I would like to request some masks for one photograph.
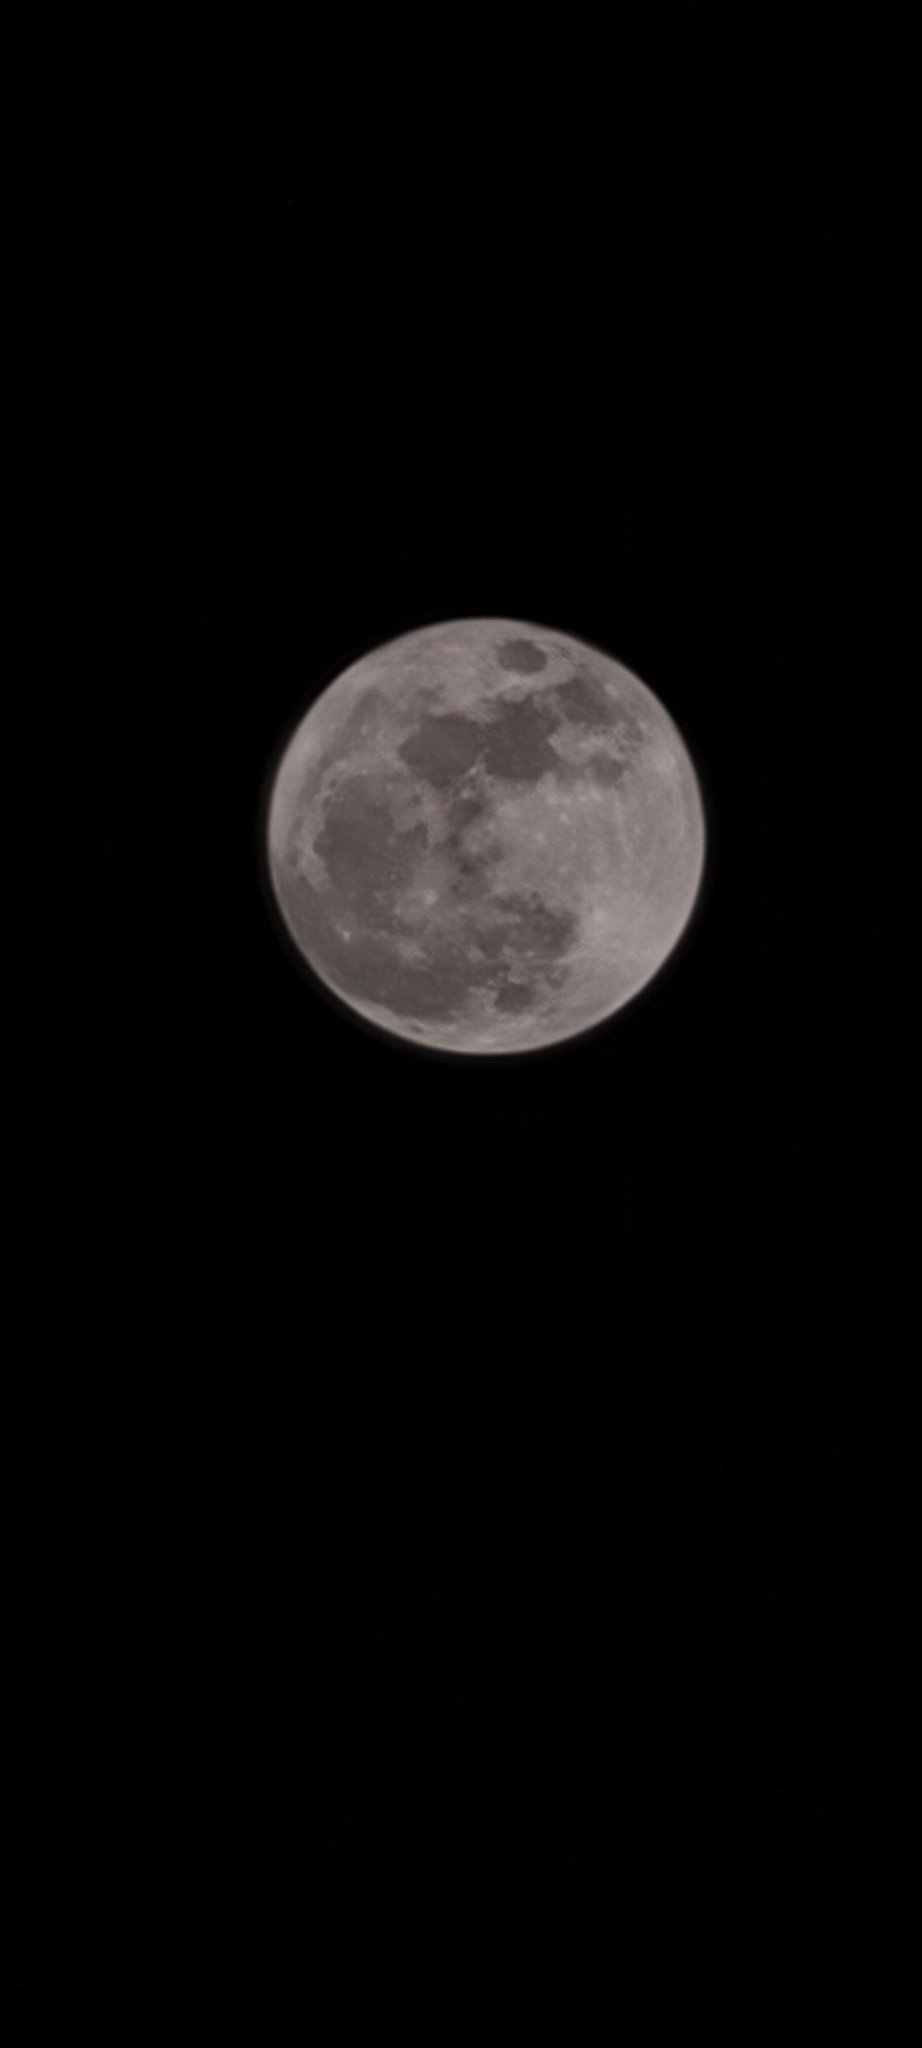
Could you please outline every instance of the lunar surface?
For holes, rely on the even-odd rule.
[[[639,679],[598,648],[544,627],[491,616],[440,623],[403,635],[365,655],[325,689],[287,739],[271,776],[266,820],[268,871],[280,915],[294,944],[320,982],[361,1018],[408,1043],[464,1054],[520,1053],[563,1042],[611,1017],[655,975],[680,938],[694,907],[704,868],[705,822],[698,780],[680,733],[659,699]]]

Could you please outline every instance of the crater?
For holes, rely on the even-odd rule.
[[[517,674],[532,674],[540,672],[547,666],[547,656],[529,639],[513,639],[501,643],[496,652],[497,665],[504,671]]]

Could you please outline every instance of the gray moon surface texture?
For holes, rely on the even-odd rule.
[[[464,1055],[518,1054],[562,1043],[611,1017],[656,975],[688,925],[702,881],[706,833],[700,786],[683,738],[663,705],[643,682],[600,649],[553,629],[497,616],[431,624],[381,645],[346,669],[315,700],[285,742],[271,772],[266,819],[268,874],[281,917],[298,951],[319,981],[364,1021],[407,1043]]]

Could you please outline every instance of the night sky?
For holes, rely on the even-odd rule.
[[[908,1121],[917,775],[906,737],[918,661],[904,624],[917,389],[910,307],[911,66],[896,10],[842,7],[826,31],[759,3],[729,21],[664,6],[516,32],[448,7],[419,18],[282,9],[213,22],[175,5],[57,11],[19,80],[14,247],[27,454],[13,498],[41,566],[16,701],[14,921],[26,962],[14,977],[13,1344],[13,1688],[24,1725],[13,1768],[30,1806],[17,1923],[21,1990],[132,2038],[151,2002],[279,2027],[287,2009],[332,2039],[399,2018],[440,2040],[457,2012],[497,2039],[539,2015],[570,2035],[681,2010],[684,2039],[801,2022],[804,2040],[885,2039],[908,1947],[892,1883],[918,1772],[899,1733],[914,1628],[905,1575],[919,1446]],[[692,940],[607,1032],[516,1064],[425,1059],[346,1019],[299,976],[266,909],[258,826],[268,764],[292,719],[341,668],[387,636],[463,612],[541,621],[604,645],[663,698],[702,768],[710,860]]]

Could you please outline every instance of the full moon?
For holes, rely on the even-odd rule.
[[[429,625],[378,646],[339,675],[310,706],[279,751],[269,780],[265,848],[273,897],[293,943],[317,979],[357,1016],[404,1043],[461,1054],[516,1054],[558,1045],[612,1017],[655,976],[681,937],[695,905],[704,868],[705,819],[698,779],[682,737],[665,707],[642,681],[605,652],[566,633],[508,618],[480,617]]]

